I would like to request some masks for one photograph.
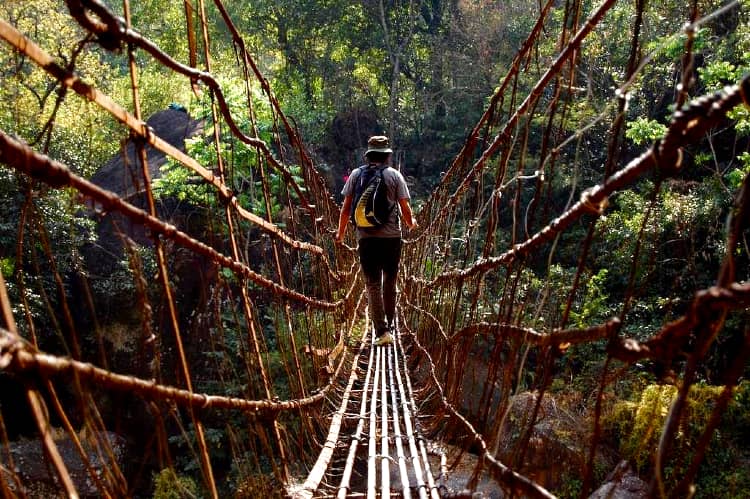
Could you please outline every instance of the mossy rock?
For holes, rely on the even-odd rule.
[[[649,476],[653,473],[654,461],[665,424],[679,390],[674,385],[654,385],[646,386],[637,402],[623,401],[615,403],[603,421],[603,428],[606,436],[618,445],[622,457],[630,462],[641,476]],[[711,497],[747,497],[750,479],[742,479],[731,472],[743,467],[750,457],[743,443],[748,436],[750,419],[750,382],[744,382],[735,388],[732,402],[722,416],[722,420],[703,459],[703,465],[696,480],[698,491],[697,496],[708,497],[715,492],[712,483],[731,481],[736,485],[731,490],[740,491],[740,496],[733,493]],[[692,385],[671,448],[671,454],[665,462],[664,472],[667,483],[677,483],[690,464],[695,447],[705,430],[724,386]]]
[[[174,499],[193,498],[197,496],[197,487],[195,482],[191,478],[178,475],[173,469],[165,468],[154,477],[154,492],[153,499]]]

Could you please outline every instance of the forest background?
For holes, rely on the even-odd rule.
[[[395,147],[394,161],[409,181],[416,211],[449,166],[483,111],[539,15],[539,3],[532,0],[503,1],[461,0],[383,1],[242,0],[224,2],[286,114],[292,118],[336,200],[346,174],[360,163],[368,135],[386,133]],[[677,306],[662,299],[662,289],[682,284],[690,290],[711,286],[724,250],[725,220],[735,192],[750,170],[750,112],[741,106],[730,115],[732,122],[707,136],[711,152],[689,155],[687,173],[670,185],[660,202],[658,219],[647,227],[662,244],[660,272],[636,312],[636,326],[650,331],[664,307]],[[695,35],[691,87],[680,89],[687,10],[684,1],[646,2],[642,31],[643,63],[629,89],[623,161],[635,156],[665,132],[678,90],[697,97],[738,81],[750,68],[750,2],[697,1],[700,13],[719,12],[701,25]],[[55,85],[5,45],[0,45],[0,127],[36,146],[87,178],[120,150],[121,124],[78,99],[60,99]],[[579,171],[555,185],[561,201],[584,179],[599,179],[607,151],[606,123],[612,121],[614,92],[622,84],[629,51],[635,2],[619,2],[594,34],[587,39],[576,68],[579,98],[560,134],[569,134],[602,118],[601,133],[588,133]],[[84,34],[70,19],[63,1],[50,0],[3,0],[0,15],[40,42],[44,49],[66,61],[75,61],[76,72],[119,102],[129,102],[131,83],[127,66],[105,51],[76,51]],[[171,107],[185,109],[195,118],[210,119],[210,100],[194,91],[189,82],[138,54],[141,98],[145,117]],[[131,1],[132,24],[178,61],[190,60],[183,3],[160,0]],[[648,199],[636,188],[620,195],[603,222],[612,260],[628,261],[632,249],[624,243],[638,231]],[[16,271],[14,251],[23,196],[15,173],[0,167],[0,269],[11,282]],[[585,298],[571,317],[580,328],[607,320],[623,305],[616,297],[626,277],[604,272],[591,276]],[[59,265],[74,268],[71,248],[83,245],[88,233],[69,230],[76,209],[63,193],[52,193],[39,201],[46,214]],[[245,107],[243,75],[237,71],[237,49],[228,33],[210,30],[211,71],[218,76],[231,107]],[[559,49],[557,37],[563,9],[555,8],[534,56],[524,67],[518,85],[532,87]],[[745,383],[738,392],[735,430],[716,462],[747,464],[748,457],[737,443],[748,437],[750,391]],[[742,317],[716,345],[701,375],[707,385],[720,384],[725,365],[724,353],[735,348],[742,337]],[[574,383],[583,390],[594,382],[585,376],[601,362],[602,348],[587,346],[576,353]],[[189,198],[192,190],[185,177],[167,168],[160,182],[161,194]],[[253,172],[237,170],[234,187],[251,207],[265,202],[253,192]],[[735,480],[745,492],[750,485],[747,469],[729,467],[705,480]],[[665,376],[661,366],[647,365],[632,388],[636,400],[647,383]],[[258,133],[271,144],[275,123],[262,105],[257,106]],[[189,145],[192,154],[210,163],[211,150],[198,140]],[[227,133],[227,148],[244,153]],[[532,155],[539,135],[529,135]],[[113,2],[109,7],[122,15],[122,5]],[[747,258],[748,242],[744,240],[741,250]],[[498,104],[512,109],[513,101]],[[284,211],[279,201],[275,214]],[[201,68],[207,61],[193,61]],[[583,2],[586,11],[593,2]]]

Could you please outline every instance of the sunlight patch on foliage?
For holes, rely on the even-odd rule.
[[[662,54],[668,59],[679,60],[682,56],[684,52],[687,39],[687,34],[682,32],[678,32],[655,40],[647,44],[647,50]],[[699,28],[694,36],[693,45],[693,51],[700,51],[707,45],[710,32],[707,28]]]
[[[141,108],[144,121],[152,115],[167,108],[170,103],[176,102],[184,106],[190,102],[192,94],[188,80],[181,76],[175,76],[174,73],[164,71],[160,68],[150,65],[138,70],[138,89],[141,100]],[[122,78],[114,81],[111,96],[118,102],[126,103],[129,107],[133,100],[131,83],[128,79]]]
[[[619,401],[612,406],[603,422],[604,430],[619,448],[623,458],[631,462],[641,475],[653,474],[654,461],[665,422],[677,394],[677,386],[652,384],[645,387],[637,397],[637,401]],[[735,472],[747,458],[745,450],[736,443],[747,440],[748,406],[750,399],[750,384],[744,382],[735,387],[731,403],[723,415],[718,431],[714,435],[714,443],[709,447],[696,483],[699,497],[726,498],[745,497],[749,484],[746,472]],[[699,384],[692,386],[688,395],[684,415],[675,436],[672,453],[666,458],[664,471],[668,480],[674,480],[686,471],[697,443],[710,419],[717,400],[724,387]]]
[[[198,489],[194,480],[190,477],[178,475],[173,469],[166,468],[154,476],[154,490],[153,499],[182,499],[188,497],[198,497]]]
[[[684,237],[692,224],[704,210],[704,200],[693,194],[682,194],[668,191],[663,194],[664,222],[670,226],[675,228],[676,235]]]
[[[604,320],[612,314],[611,303],[606,284],[609,270],[605,269],[601,269],[585,280],[585,290],[581,299],[580,307],[575,311],[571,311],[570,315],[571,319],[577,327],[582,328],[593,325],[599,321]]]
[[[739,189],[742,183],[750,173],[750,152],[744,151],[738,158],[742,164],[737,168],[735,168],[728,172],[726,176],[728,184],[731,189]]]
[[[385,89],[380,84],[378,80],[378,73],[371,67],[367,65],[357,65],[353,71],[352,74],[355,80],[355,84],[358,90],[364,95],[372,97],[377,102],[384,104],[387,100]]]
[[[658,122],[658,121],[642,117],[640,117],[635,120],[627,123],[626,128],[625,136],[631,140],[637,145],[647,144],[664,137],[667,131],[667,126]]]
[[[743,71],[730,62],[721,60],[707,65],[703,67],[698,68],[698,73],[705,86],[709,89],[714,90],[718,90],[726,85],[734,83],[742,77]]]

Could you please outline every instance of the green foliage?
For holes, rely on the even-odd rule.
[[[153,181],[153,190],[154,194],[157,199],[164,199],[173,198],[181,201],[185,201],[198,206],[202,205],[209,206],[216,204],[216,197],[213,193],[213,188],[204,182],[190,170],[178,162],[170,158],[165,165],[161,167],[161,176]]]
[[[192,422],[186,426],[184,434],[173,435],[168,438],[169,443],[177,450],[172,454],[176,456],[175,463],[176,468],[187,475],[192,476],[199,476],[201,467],[198,454],[197,433]],[[211,459],[220,462],[227,459],[230,451],[227,444],[227,435],[224,428],[215,428],[203,426],[203,434],[206,442],[211,451]]]
[[[274,170],[265,173],[267,180],[270,197],[268,207],[262,193],[263,185],[261,180],[255,181],[255,189],[258,194],[255,198],[251,205],[254,212],[266,215],[270,215],[272,219],[277,220],[277,224],[281,227],[285,227],[285,223],[279,216],[284,208],[284,201],[289,197],[294,204],[298,199],[296,192],[287,185],[287,181],[281,173]],[[297,165],[289,165],[287,168],[292,178],[300,188],[305,193],[304,180],[301,175],[301,168]]]
[[[687,34],[683,33],[676,34],[667,36],[651,42],[647,45],[648,50],[660,52],[666,58],[672,60],[679,60],[684,53],[687,40]],[[705,28],[700,28],[694,33],[693,49],[699,51],[703,49],[708,42],[709,31]]]
[[[542,293],[550,293],[548,309],[550,313],[544,314],[552,322],[558,318],[565,305],[567,298],[567,293],[558,293],[557,290],[564,289],[569,293],[569,287],[574,274],[574,270],[559,264],[553,264],[547,270],[546,274],[539,278],[532,279],[529,283],[529,293],[535,289]],[[543,324],[538,324],[537,327],[543,327]],[[552,315],[553,310],[556,314]],[[496,309],[494,313],[499,312]]]
[[[745,497],[750,490],[750,480],[745,473],[737,473],[737,465],[749,457],[745,448],[750,419],[750,383],[744,381],[735,389],[733,401],[726,413],[705,458],[697,479],[698,493],[695,497]],[[649,385],[642,391],[639,402],[622,401],[615,404],[604,421],[603,428],[619,446],[622,456],[631,462],[641,474],[651,474],[654,457],[668,413],[677,393],[677,388],[670,385]],[[666,471],[672,482],[684,472],[692,457],[692,452],[711,416],[717,398],[724,388],[719,386],[693,385],[688,396],[686,411],[674,442],[672,456],[667,464]]]
[[[726,423],[722,426],[726,428],[731,439],[741,442],[747,442],[750,437],[750,380],[744,380],[735,388],[732,402],[729,406],[725,418]]]
[[[621,443],[620,449],[624,457],[630,460],[638,470],[643,470],[651,464],[652,457],[658,445],[660,432],[669,410],[671,404],[677,392],[676,387],[667,385],[651,385],[643,391],[640,402],[634,407],[635,413],[632,422],[632,427]],[[619,415],[628,414],[633,405],[625,402],[625,406],[615,410]]]
[[[726,175],[728,186],[731,189],[735,190],[739,188],[750,172],[750,154],[746,151],[741,154],[738,158],[741,162],[740,166],[729,171]]]
[[[743,70],[728,61],[720,60],[707,65],[703,67],[698,68],[698,73],[705,87],[709,89],[717,90],[726,85],[734,83],[740,79],[743,75]]]
[[[622,448],[625,444],[624,442],[630,438],[639,406],[637,402],[633,402],[629,400],[618,400],[609,409],[603,421],[603,426],[605,433],[609,434],[612,441],[618,446]],[[643,393],[643,389],[634,394],[632,398],[638,398]]]
[[[157,65],[145,64],[138,72],[138,87],[140,99],[142,116],[146,119],[155,113],[162,111],[172,103],[178,103],[186,107],[194,97],[190,90],[189,81],[182,77]],[[130,108],[132,100],[132,84],[126,74],[116,79],[107,85],[112,86],[110,93],[114,99],[123,104],[126,108]],[[110,135],[101,139],[111,139]]]
[[[178,61],[188,61],[188,46],[185,34],[185,16],[184,5],[177,2],[165,2],[161,0],[143,0],[130,5],[132,24],[139,32],[153,41],[162,50]],[[124,16],[122,3],[112,2],[107,5],[120,15]],[[146,54],[139,54],[142,61],[146,59]],[[145,66],[151,65],[141,64]]]
[[[727,112],[727,117],[735,121],[735,129],[739,137],[747,137],[750,133],[750,112],[746,106],[738,106],[728,113]]]
[[[583,482],[582,478],[579,474],[571,473],[564,473],[562,479],[562,485],[560,489],[555,491],[557,497],[561,499],[571,499],[580,498],[583,486]]]
[[[329,143],[354,142],[373,127],[387,128],[391,110],[408,171],[417,170],[426,187],[437,178],[475,121],[533,23],[536,2],[422,2],[412,18],[404,1],[381,5],[372,2],[261,0],[227,3],[231,14],[282,104],[315,154],[326,155]],[[678,294],[697,288],[683,285],[683,279],[711,280],[721,251],[721,221],[729,205],[727,189],[737,189],[750,170],[750,153],[741,153],[738,165],[718,157],[722,151],[741,150],[745,143],[734,140],[750,135],[750,111],[741,105],[730,113],[735,125],[712,138],[718,154],[697,151],[689,184],[666,186],[645,232],[641,261],[631,261],[653,185],[648,181],[612,196],[610,209],[597,221],[597,246],[569,318],[578,328],[598,324],[619,310],[631,267],[635,266],[638,300],[630,309],[625,335],[641,339],[655,332],[668,308],[680,304],[670,286],[679,284]],[[577,181],[600,182],[600,162],[606,150],[604,126],[584,128],[611,109],[613,89],[624,83],[634,9],[632,3],[618,2],[578,52],[574,99],[566,103],[563,120],[553,124],[561,134],[580,134],[584,160],[561,149],[555,179],[558,196]],[[649,60],[629,89],[625,156],[662,137],[685,45],[685,34],[676,33],[685,20],[684,5],[672,1],[648,5],[642,37]],[[187,152],[205,167],[216,170],[220,158],[241,205],[284,226],[284,209],[297,198],[279,171],[265,169],[269,199],[264,198],[258,153],[220,127],[218,145],[200,138],[187,143]],[[127,130],[70,91],[55,117],[50,154],[87,176],[116,151]],[[58,95],[48,76],[0,43],[0,62],[6,69],[0,87],[0,128],[37,143]],[[276,120],[257,83],[246,85],[228,34],[209,21],[212,65],[239,128],[253,136],[255,130],[281,157],[287,145],[275,140]],[[221,329],[210,332],[216,343],[202,350],[196,387],[211,393],[244,396],[260,389],[243,364],[248,324],[232,303],[221,304]],[[750,65],[750,36],[745,18],[748,0],[744,0],[735,34],[721,33],[723,19],[703,23],[695,41],[698,82],[691,95],[736,82]],[[562,243],[547,266],[525,272],[518,281],[518,302],[539,303],[543,311],[526,306],[524,324],[543,329],[556,323],[568,299],[578,248]],[[70,60],[73,48],[85,35],[67,14],[63,0],[5,1],[0,7],[0,17],[13,20],[59,60]],[[646,469],[674,390],[649,386],[639,402],[617,405],[611,430],[622,436],[623,449]],[[205,135],[214,139],[210,91],[195,99],[188,80],[162,67],[142,51],[136,51],[142,110],[146,117],[175,101],[187,107],[193,117],[206,119]],[[77,248],[90,241],[88,223],[73,214],[76,206],[67,192],[34,197],[63,273],[75,268]],[[146,0],[132,4],[134,26],[178,61],[188,61],[183,4]],[[133,104],[130,79],[123,56],[87,48],[75,62],[76,72],[127,108]],[[289,328],[283,310],[266,308],[259,291],[259,317],[274,394],[286,398],[293,391],[283,366],[289,365]],[[5,277],[26,276],[24,269],[18,269],[14,250],[22,183],[0,168],[0,270]],[[201,206],[216,207],[212,190],[185,168],[169,162],[155,185],[156,194]],[[561,47],[557,36],[541,36],[513,86],[518,95],[501,102],[502,112],[512,112]],[[594,387],[605,353],[603,342],[572,347],[562,359],[577,366],[577,386]],[[110,279],[93,282],[95,293],[132,296],[134,275],[128,261],[122,261]],[[157,497],[196,493],[195,482],[164,469],[155,479]],[[733,443],[749,422],[746,388],[727,416],[736,425],[722,429],[721,435]],[[238,475],[237,496],[271,495],[272,482],[248,470]],[[216,459],[237,463],[246,458],[251,471],[258,456],[230,457],[225,430],[215,427],[206,430]],[[194,431],[172,437],[182,471],[196,473]],[[531,121],[530,141],[540,140],[551,93],[547,87]],[[468,245],[476,258],[477,241],[465,238],[466,227],[455,222],[455,241],[440,242],[459,252]],[[27,298],[32,307],[43,308],[39,292],[52,284],[28,278]],[[433,277],[448,265],[439,250],[424,262],[425,277]],[[500,304],[482,299],[476,314],[491,321],[499,315]],[[727,465],[708,490],[721,482],[742,483],[742,473]],[[557,34],[563,22],[563,8],[556,7],[544,29]],[[637,390],[646,380],[636,376],[618,382],[617,391]],[[490,297],[503,282],[503,269],[485,277]],[[691,406],[690,427],[705,424],[705,412]],[[153,254],[141,250],[145,275],[154,275]],[[336,134],[333,120],[351,112],[354,117]],[[581,242],[583,229],[576,227],[561,238]],[[233,287],[241,282],[226,267],[219,272]],[[581,484],[570,476],[564,493],[575,494]],[[674,243],[689,245],[689,255],[670,253]],[[491,190],[495,173],[488,168],[481,183]],[[731,463],[734,455],[710,455],[711,462]],[[8,282],[14,305],[18,302],[19,283]],[[539,161],[533,146],[526,152],[528,165]],[[511,240],[505,228],[497,230],[500,244]],[[659,270],[649,277],[648,258],[653,257]],[[563,391],[570,385],[555,378],[552,389]],[[304,190],[299,166],[289,169]],[[347,165],[328,158],[333,173]],[[702,387],[706,407],[715,392]],[[388,44],[382,25],[388,26],[391,40],[405,43]],[[694,433],[679,435],[687,449]],[[239,227],[253,242],[252,226]],[[389,109],[392,89],[396,89],[395,110]],[[361,114],[373,119],[359,127]],[[430,321],[422,321],[421,329],[434,327]],[[342,144],[349,153],[355,146]]]
[[[263,199],[261,182],[257,180],[260,157],[256,148],[248,145],[222,126],[220,130],[220,141],[218,145],[204,137],[214,135],[213,117],[210,98],[191,99],[187,109],[191,115],[208,121],[203,136],[187,139],[185,144],[187,153],[202,165],[217,172],[219,161],[216,150],[221,151],[221,159],[227,181],[233,188],[241,205],[259,214],[266,215],[265,203]],[[258,91],[252,90],[247,97],[243,85],[235,80],[220,78],[222,89],[232,117],[239,129],[247,135],[254,136],[257,129],[261,139],[268,143],[272,142],[272,129],[270,111]],[[154,192],[160,198],[172,198],[199,206],[209,207],[216,206],[217,200],[214,188],[207,185],[199,176],[172,159],[168,159],[167,163],[161,168],[162,176],[154,181]],[[279,184],[286,185],[278,172],[271,172],[272,212],[276,215],[281,209]],[[253,99],[254,121],[247,116],[248,99]],[[303,184],[298,167],[291,167],[296,173],[294,178],[299,184]]]
[[[741,80],[742,77],[750,71],[750,61],[744,61],[744,64],[738,65],[726,60],[716,60],[703,67],[698,68],[698,73],[703,84],[708,91],[716,91],[727,85],[734,84]],[[735,121],[734,126],[735,130],[739,136],[746,136],[750,134],[750,112],[746,106],[738,106],[728,113],[728,117]]]
[[[610,210],[597,221],[598,232],[606,241],[606,257],[611,267],[619,269],[619,277],[626,277],[624,269],[628,268],[635,242],[643,224],[647,205],[647,201],[641,191],[649,189],[651,185],[643,185],[644,189],[622,191],[612,198]],[[650,225],[647,230],[651,229]]]
[[[6,257],[1,259],[0,260],[0,271],[5,279],[9,278],[12,274],[15,266],[15,259],[12,257]]]
[[[685,232],[689,230],[692,225],[706,221],[701,219],[711,208],[711,201],[695,192],[687,192],[665,191],[662,200],[662,209],[661,226],[664,231],[674,234],[679,237],[685,237]]]
[[[4,68],[0,86],[0,128],[18,136],[28,143],[44,144],[46,137],[51,137],[47,154],[65,164],[78,173],[88,175],[111,154],[117,150],[118,144],[110,139],[117,126],[113,119],[70,91],[57,109],[59,85],[54,85],[46,72],[25,58],[21,58],[3,41],[0,45],[0,66]],[[74,68],[76,74],[85,82],[107,88],[113,69],[106,61],[94,52],[86,50],[74,56],[77,44],[83,39],[82,29],[71,20],[64,2],[57,0],[4,1],[0,6],[0,18],[10,20],[19,31],[28,35],[60,64]],[[54,126],[47,127],[54,114]]]
[[[627,126],[625,134],[627,138],[631,139],[636,145],[641,145],[652,142],[661,138],[666,134],[667,127],[655,120],[640,117],[633,121],[627,123]]]
[[[726,412],[722,416],[722,422],[700,470],[696,483],[697,489],[696,497],[701,498],[737,499],[748,497],[750,493],[750,476],[747,472],[746,464],[750,456],[746,443],[750,437],[750,382],[744,381],[735,388],[732,400]],[[711,409],[709,404],[705,410]]]
[[[154,490],[153,499],[181,499],[194,498],[198,497],[196,482],[191,478],[178,475],[172,468],[165,468],[154,476]]]
[[[570,317],[577,327],[582,328],[590,326],[609,317],[612,311],[610,298],[607,293],[606,288],[606,282],[609,270],[602,269],[585,280],[585,291],[581,299],[580,311],[571,311]]]

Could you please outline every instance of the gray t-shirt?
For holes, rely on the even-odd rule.
[[[394,207],[386,224],[376,229],[363,229],[357,228],[357,233],[358,239],[371,237],[390,238],[401,238],[400,213],[400,209],[397,202],[402,199],[410,199],[410,195],[404,178],[399,171],[385,165],[371,165],[366,167],[383,169],[383,175],[387,188],[387,196],[389,201]],[[356,183],[360,177],[361,167],[354,170],[348,178],[342,191],[342,196],[354,195]]]

